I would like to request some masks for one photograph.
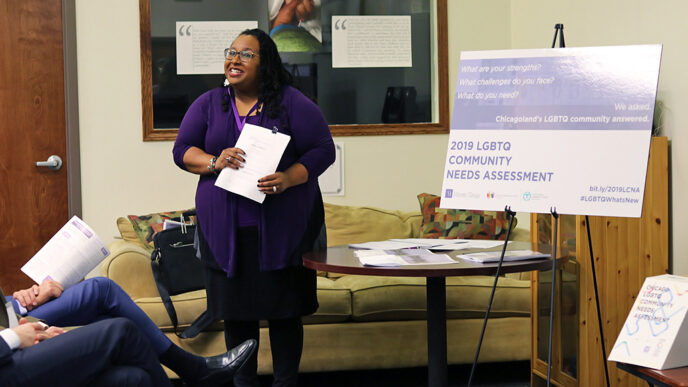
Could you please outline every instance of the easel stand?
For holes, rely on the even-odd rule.
[[[585,219],[587,233],[591,267],[593,279],[596,306],[603,358],[606,382],[606,387],[610,386],[609,374],[607,362],[607,355],[601,315],[599,298],[594,258],[589,218],[586,214]],[[550,312],[549,343],[547,382],[547,386],[550,386],[551,380],[552,337],[553,333],[552,328],[553,324],[554,306],[554,295],[556,276],[556,268],[553,263],[552,276],[552,286]],[[552,45],[553,49],[556,45],[557,37],[559,37],[559,48],[565,48],[565,43],[563,29],[564,25],[559,23],[554,26],[555,30]],[[556,209],[552,209],[551,213],[555,220],[553,251],[553,256],[556,257],[557,238],[558,226],[558,216],[556,213]]]
[[[509,206],[505,206],[505,211],[509,219],[509,223],[503,247],[495,274],[495,277],[491,293],[483,324],[474,360],[469,377],[468,386],[471,386],[473,377],[477,364],[484,335],[495,293],[502,265],[509,239],[516,213],[512,211]],[[556,265],[556,259],[553,260]]]
[[[553,38],[552,48],[555,48],[557,37],[559,37],[559,48],[565,48],[565,44],[563,31],[564,27],[563,24],[557,23],[559,24],[555,24],[554,29],[555,27],[554,40]]]
[[[589,218],[586,214],[585,219],[589,249],[590,259],[590,264],[592,271],[596,306],[601,342],[601,347],[603,355],[603,360],[607,387],[610,387],[609,372],[607,362],[607,355],[603,330],[599,298],[594,258]]]
[[[552,353],[553,327],[553,320],[555,309],[555,301],[556,279],[557,278],[556,271],[556,263],[558,239],[558,226],[559,216],[554,207],[549,210],[554,220],[554,237],[552,245],[552,278],[550,300],[550,315],[549,326],[548,349],[547,374],[547,386],[551,386],[551,375]],[[556,33],[555,38],[556,40]]]

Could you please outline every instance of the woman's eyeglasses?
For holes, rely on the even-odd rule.
[[[234,49],[226,48],[224,51],[224,55],[226,60],[232,59],[239,55],[240,61],[244,63],[246,63],[250,61],[253,57],[258,55],[258,54],[248,50],[238,51]]]

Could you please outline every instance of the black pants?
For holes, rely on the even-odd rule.
[[[274,381],[273,386],[278,387],[297,386],[298,370],[303,347],[303,325],[300,317],[286,319],[268,320],[270,341],[272,356]],[[227,348],[232,348],[251,338],[259,340],[259,321],[225,321],[225,339]],[[257,351],[234,377],[234,385],[238,387],[258,387],[259,383],[257,375]]]
[[[300,316],[313,313],[318,307],[316,292],[316,279],[315,272],[302,266],[295,266],[273,271],[259,271],[259,241],[257,227],[247,227],[238,229],[237,260],[237,272],[235,277],[229,278],[218,266],[200,229],[199,236],[199,244],[203,260],[206,264],[206,283],[208,310],[216,320],[225,320],[225,339],[228,350],[248,339],[259,339],[259,320],[268,320],[273,364],[274,378],[273,386],[296,386],[299,366],[303,345],[303,326]],[[257,355],[254,355],[234,377],[235,386],[259,386],[257,375]]]

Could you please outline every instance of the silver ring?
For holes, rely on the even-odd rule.
[[[232,158],[233,157],[229,156],[227,158],[226,156],[226,160],[229,164],[230,163]]]
[[[277,192],[277,190],[276,186],[273,186],[272,188],[273,192]]]

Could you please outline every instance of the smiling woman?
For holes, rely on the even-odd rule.
[[[235,92],[235,98],[240,115],[246,116],[249,109],[257,103],[257,98],[259,90],[258,75],[260,60],[258,52],[260,47],[258,41],[254,36],[241,34],[234,42],[229,49],[225,49],[225,61],[224,65],[225,75],[229,85],[231,85]],[[245,102],[249,102],[248,106]]]
[[[260,338],[258,320],[268,320],[276,385],[295,386],[304,338],[301,316],[314,313],[317,308],[315,271],[303,267],[301,257],[307,251],[314,250],[324,228],[324,210],[317,177],[335,161],[334,144],[326,121],[317,105],[291,86],[292,78],[283,66],[275,42],[259,28],[242,31],[225,51],[224,71],[226,78],[225,85],[206,92],[193,102],[184,116],[173,149],[174,162],[182,169],[200,175],[196,193],[197,239],[201,260],[205,263],[208,312],[214,321],[224,320],[226,345],[231,348],[234,342]],[[237,171],[247,166],[250,171],[261,162],[256,154],[249,154],[237,146],[239,137],[248,131],[247,123],[251,125],[251,130],[266,133],[279,133],[291,137],[275,172],[259,178],[256,188],[265,195],[263,202],[257,202],[215,185],[218,173],[226,168]],[[256,385],[257,359],[255,354],[234,378],[241,384]],[[234,172],[228,179],[247,179]]]
[[[294,76],[294,85],[315,100],[329,123],[333,135],[370,135],[447,133],[449,124],[447,49],[447,0],[417,0],[265,1],[224,0],[195,3],[192,8],[185,2],[170,0],[140,0],[143,134],[143,140],[174,140],[184,112],[195,99],[209,88],[222,83],[223,77],[218,63],[218,72],[189,75],[177,71],[182,52],[178,51],[176,24],[209,22],[222,24],[240,21],[253,21],[264,31],[270,30],[273,15],[296,3],[302,5],[308,16],[294,14],[289,23],[283,23],[270,31],[276,41],[294,43],[285,35],[303,32],[317,44],[317,49],[288,44],[279,46],[282,65]],[[306,19],[310,22],[317,20],[318,29],[306,26]],[[335,26],[342,14],[348,21]],[[221,62],[223,46],[218,51],[217,60]],[[343,52],[346,59],[345,63],[340,60]],[[351,44],[342,43],[341,36]]]

